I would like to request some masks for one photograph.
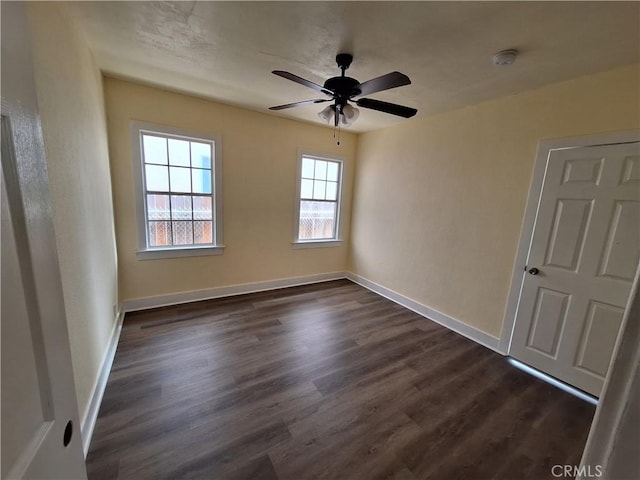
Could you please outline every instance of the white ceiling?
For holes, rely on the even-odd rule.
[[[355,59],[347,74],[361,82],[395,70],[408,74],[413,84],[369,97],[416,107],[420,117],[556,82],[640,61],[640,2],[203,2],[194,2],[72,2],[67,5],[84,31],[100,69],[109,74],[197,95],[262,112],[321,124],[317,114],[323,106],[313,105],[271,113],[268,106],[324,97],[315,91],[271,74],[273,69],[286,70],[319,84],[329,77],[340,74],[334,59],[338,52],[352,53]],[[410,121],[363,108],[359,119],[349,130],[366,131]],[[495,51],[514,47],[522,53],[511,67],[496,67],[489,62]]]

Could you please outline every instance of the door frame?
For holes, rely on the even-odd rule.
[[[640,142],[640,130],[625,131],[574,137],[541,140],[538,145],[537,153],[522,224],[520,238],[514,264],[503,322],[503,326],[498,344],[498,352],[508,355],[511,349],[511,342],[515,326],[515,322],[523,284],[524,283],[526,262],[529,252],[539,207],[547,164],[551,151],[556,150],[636,142]]]
[[[628,474],[636,458],[636,454],[630,446],[633,442],[629,437],[633,435],[625,426],[634,412],[638,410],[638,397],[633,394],[638,391],[640,366],[640,267],[639,265],[626,307],[621,327],[622,333],[619,337],[612,356],[612,363],[604,382],[603,391],[598,403],[580,464],[580,466],[593,469],[599,465],[603,473],[602,478],[618,477],[622,474],[627,478],[634,478]],[[588,471],[580,470],[586,473],[577,475],[576,480],[586,480]]]

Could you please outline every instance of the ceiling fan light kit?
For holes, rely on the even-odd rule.
[[[418,111],[414,108],[367,98],[354,98],[406,85],[411,83],[409,77],[397,71],[372,79],[362,83],[355,79],[345,75],[345,71],[349,68],[353,60],[353,55],[345,53],[336,55],[336,61],[341,71],[341,75],[327,79],[322,86],[286,71],[274,70],[272,73],[325,94],[328,98],[309,100],[271,107],[270,110],[279,110],[316,103],[334,102],[318,113],[318,116],[329,124],[333,122],[334,127],[351,125],[356,121],[360,113],[358,109],[353,107],[349,102],[355,103],[359,107],[378,111],[406,118],[413,117]]]
[[[318,115],[321,119],[329,123],[333,120],[335,113],[335,106],[333,105],[329,105],[319,112]]]
[[[355,122],[359,116],[360,111],[347,103],[338,114],[338,123],[343,126],[348,126]],[[319,117],[328,124],[335,123],[336,121],[336,105],[329,105],[317,114]]]
[[[359,116],[360,112],[357,108],[352,107],[352,106],[348,104],[343,107],[341,114],[340,120],[343,125],[348,126],[355,122]]]

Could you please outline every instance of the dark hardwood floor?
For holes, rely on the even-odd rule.
[[[344,280],[127,314],[87,460],[89,479],[289,479],[397,479],[465,479],[550,479],[553,464],[579,464],[595,407],[510,366],[505,358],[351,282]]]

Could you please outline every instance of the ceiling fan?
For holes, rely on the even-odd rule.
[[[356,79],[345,76],[345,72],[349,67],[353,59],[352,54],[342,53],[336,56],[336,61],[341,71],[341,75],[327,79],[322,86],[286,71],[274,70],[272,73],[323,93],[330,98],[314,99],[271,107],[270,110],[281,110],[315,103],[334,102],[318,114],[321,118],[329,123],[332,119],[335,126],[342,124],[346,126],[352,124],[358,117],[359,111],[348,102],[352,102],[360,107],[374,110],[406,118],[410,118],[416,114],[417,110],[413,108],[368,98],[355,98],[410,84],[410,78],[397,71],[392,72],[361,83]]]

